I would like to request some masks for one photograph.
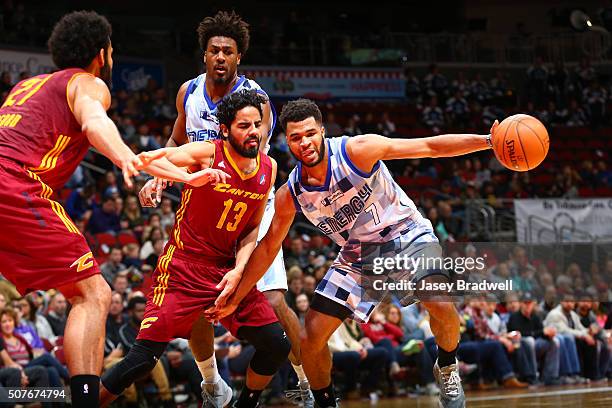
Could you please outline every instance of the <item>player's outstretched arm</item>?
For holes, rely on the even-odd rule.
[[[117,128],[111,119],[106,115],[106,110],[110,105],[111,98],[108,88],[104,82],[99,79],[89,75],[79,75],[71,82],[67,90],[68,100],[77,121],[81,126],[84,133],[92,145],[122,169],[126,184],[131,187],[131,177],[138,175],[140,169],[153,175],[170,180],[189,183],[194,180],[201,181],[201,174],[196,175],[187,173],[184,169],[179,168],[163,157],[165,153],[164,151],[146,152],[136,156],[122,140]]]
[[[467,154],[491,148],[490,135],[466,134],[447,134],[430,137],[409,139],[391,138],[373,134],[368,134],[349,138],[346,144],[346,149],[350,159],[358,168],[367,172],[380,160],[407,159],[449,157]],[[498,124],[497,120],[491,128],[491,133],[493,133]]]

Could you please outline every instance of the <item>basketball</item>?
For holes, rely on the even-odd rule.
[[[549,138],[548,133],[544,125],[537,119],[529,115],[523,114],[517,114],[508,117],[501,122],[492,135],[493,150],[497,158],[506,168],[516,171],[526,171],[536,168],[545,158],[549,149]]]

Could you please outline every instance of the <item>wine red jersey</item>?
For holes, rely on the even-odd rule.
[[[67,89],[71,80],[79,75],[91,75],[80,69],[66,69],[50,74],[39,75],[19,82],[11,91],[0,109],[0,157],[12,160],[39,176],[44,183],[53,189],[62,187],[82,160],[90,145],[74,116],[67,97]]]
[[[254,213],[262,206],[266,206],[266,197],[271,187],[272,165],[270,158],[260,152],[257,157],[257,167],[252,173],[244,174],[233,161],[222,140],[214,140],[215,152],[212,168],[220,169],[231,176],[226,183],[210,184],[199,187],[185,185],[180,206],[176,214],[176,220],[170,241],[167,245],[176,247],[174,255],[184,254],[190,258],[195,256],[206,261],[222,265],[234,262],[237,243],[249,232],[244,230]]]

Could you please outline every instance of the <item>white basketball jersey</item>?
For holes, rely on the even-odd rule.
[[[343,247],[343,252],[355,245],[366,243],[388,242],[401,235],[408,239],[424,232],[433,230],[430,221],[422,216],[413,202],[395,181],[383,162],[379,160],[370,173],[364,173],[352,163],[346,151],[347,136],[326,139],[326,152],[328,159],[327,178],[323,186],[309,186],[301,183],[301,163],[289,174],[288,185],[298,211],[302,212],[319,230]]]
[[[206,91],[205,80],[207,74],[202,74],[190,81],[183,101],[186,118],[186,132],[190,142],[199,141],[213,140],[221,138],[220,133],[219,121],[216,116],[216,112],[218,103],[213,103]],[[248,79],[243,76],[238,76],[236,83],[229,93],[237,92],[246,89],[252,89],[263,95],[268,96],[256,82]],[[272,124],[266,141],[264,154],[269,151],[269,141],[276,122],[276,114],[273,104],[270,103],[272,114]]]

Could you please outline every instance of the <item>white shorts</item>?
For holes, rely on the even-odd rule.
[[[257,283],[257,289],[262,292],[273,290],[287,290],[288,288],[287,279],[283,256],[282,247],[277,254],[272,264],[261,279]],[[266,234],[271,224],[274,214],[274,191],[271,191],[269,198],[266,204],[265,211],[260,226],[257,241],[259,242]]]

